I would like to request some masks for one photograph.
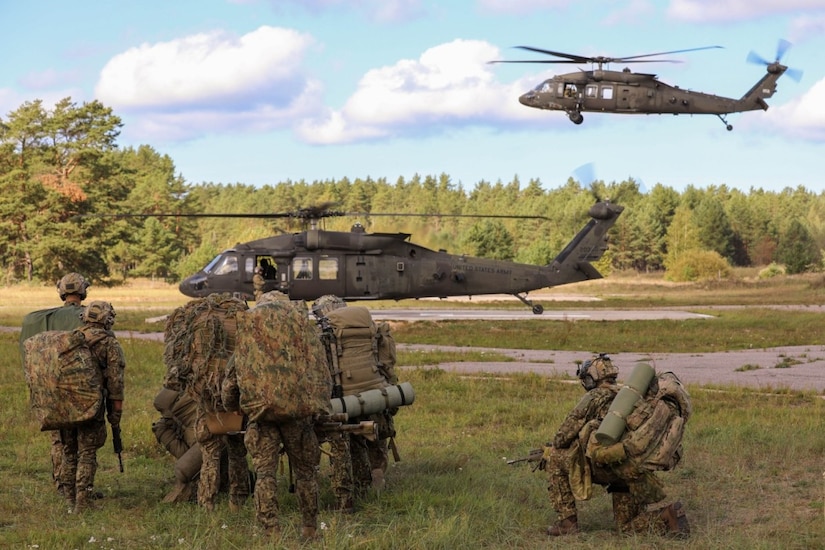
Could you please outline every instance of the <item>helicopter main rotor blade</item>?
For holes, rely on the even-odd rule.
[[[667,55],[697,51],[712,49],[720,49],[724,47],[717,45],[713,46],[709,46],[686,49],[670,51],[648,54],[637,55],[618,58],[613,59],[614,62],[623,62],[636,59],[647,57],[651,57],[663,55]]]
[[[523,219],[537,219],[549,221],[552,219],[545,216],[533,215],[475,214],[465,214],[421,213],[381,213],[359,212],[347,212],[342,215],[351,216],[378,217],[388,216],[403,217],[443,217],[466,218]]]

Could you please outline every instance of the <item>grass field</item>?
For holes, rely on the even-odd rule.
[[[683,500],[694,531],[689,541],[675,542],[652,536],[621,537],[613,533],[609,498],[600,490],[580,507],[581,535],[549,541],[543,531],[554,518],[547,497],[544,475],[524,465],[507,466],[506,460],[522,455],[549,439],[584,390],[566,380],[526,375],[461,377],[431,365],[455,356],[400,357],[409,366],[401,375],[416,389],[416,402],[396,416],[401,462],[391,464],[386,490],[369,495],[355,515],[342,516],[334,512],[325,459],[321,467],[321,540],[302,546],[296,533],[299,517],[295,500],[282,483],[283,536],[272,546],[261,539],[250,502],[239,513],[231,513],[224,497],[211,515],[194,505],[161,503],[173,480],[172,459],[155,441],[150,426],[157,415],[151,404],[163,376],[161,343],[132,339],[122,340],[127,359],[127,397],[123,425],[125,473],[119,474],[110,441],[99,453],[97,488],[106,494],[101,509],[78,518],[70,515],[51,485],[47,436],[39,432],[28,411],[27,392],[20,367],[15,333],[0,334],[0,411],[6,420],[0,427],[0,494],[0,547],[28,549],[257,548],[383,548],[441,549],[464,548],[825,548],[823,400],[812,392],[761,393],[742,389],[689,387],[696,410],[686,430],[684,461],[675,471],[661,474],[670,497]],[[396,338],[403,343],[419,343],[440,338],[465,339],[470,346],[511,347],[555,345],[561,333],[570,349],[610,349],[600,343],[628,340],[634,329],[633,323],[558,322],[541,322],[551,336],[537,338],[538,327],[477,325],[398,327]],[[659,285],[650,281],[626,281],[600,287],[598,294],[606,301],[628,301],[632,298],[610,298],[632,290],[633,306],[733,303],[732,293],[745,304],[785,303],[820,304],[816,279],[776,281],[776,291],[754,286],[746,297],[738,284],[728,289]],[[685,339],[685,346],[730,345],[718,327],[728,323],[766,339],[822,341],[819,315],[759,309],[722,318],[713,335],[690,323],[639,328],[635,332],[658,330],[659,340],[635,338],[633,347],[653,346],[658,341]],[[159,315],[185,301],[168,288],[93,288],[89,297],[112,300],[118,310],[118,323],[142,323],[142,318]],[[29,310],[55,305],[53,288],[0,289],[0,324],[6,325]],[[645,298],[643,288],[653,288],[653,294]],[[483,361],[476,353],[467,359]]]

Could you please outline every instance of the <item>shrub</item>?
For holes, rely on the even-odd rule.
[[[785,267],[774,262],[773,262],[767,266],[763,269],[759,271],[758,276],[759,279],[768,279],[777,276],[785,274]]]
[[[684,252],[669,266],[665,274],[665,280],[677,282],[684,282],[714,279],[728,279],[732,274],[732,269],[729,263],[718,252],[698,249],[692,249]]]

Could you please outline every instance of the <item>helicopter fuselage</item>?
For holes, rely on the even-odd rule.
[[[542,266],[458,255],[432,250],[411,242],[407,233],[367,233],[362,228],[349,232],[313,229],[291,234],[284,234],[239,244],[222,252],[200,271],[180,282],[180,292],[194,298],[225,292],[252,299],[254,270],[265,260],[275,268],[266,274],[264,291],[279,290],[294,300],[314,300],[326,294],[333,294],[348,300],[367,300],[507,294],[515,295],[528,305],[533,305],[518,295],[537,289],[602,277],[589,262],[598,260],[607,248],[607,232],[624,208],[607,203],[599,203],[591,209],[591,219],[552,263]]]
[[[788,67],[775,63],[768,66],[767,74],[740,99],[731,98],[679,88],[659,81],[655,75],[628,71],[594,70],[558,75],[544,81],[532,90],[520,96],[519,101],[526,106],[541,109],[565,111],[574,123],[579,124],[583,121],[582,112],[607,112],[621,114],[713,114],[721,117],[727,114],[752,110],[766,110],[768,106],[765,100],[773,95],[776,89],[776,81]]]

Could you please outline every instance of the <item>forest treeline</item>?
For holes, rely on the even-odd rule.
[[[412,233],[412,241],[434,249],[546,265],[587,221],[587,211],[597,197],[623,205],[626,209],[610,233],[610,248],[599,268],[664,272],[673,279],[692,279],[708,274],[723,276],[734,266],[776,266],[790,273],[821,269],[825,237],[825,198],[802,187],[775,192],[752,188],[747,192],[720,186],[690,186],[680,193],[660,182],[643,194],[637,181],[579,183],[572,178],[560,185],[538,180],[478,181],[471,188],[453,181],[448,173],[390,180],[370,177],[317,181],[283,181],[257,187],[241,183],[188,182],[169,157],[148,146],[120,148],[116,142],[123,124],[111,109],[96,101],[78,104],[67,97],[49,109],[39,100],[27,102],[0,120],[0,283],[9,284],[25,280],[54,281],[67,271],[78,271],[97,281],[153,276],[175,281],[200,269],[217,253],[237,243],[302,228],[290,219],[191,218],[186,214],[291,212],[303,207],[333,202],[332,210],[360,214],[325,218],[324,228],[346,230],[357,221],[370,231]],[[483,218],[488,214],[523,216],[519,219]]]

